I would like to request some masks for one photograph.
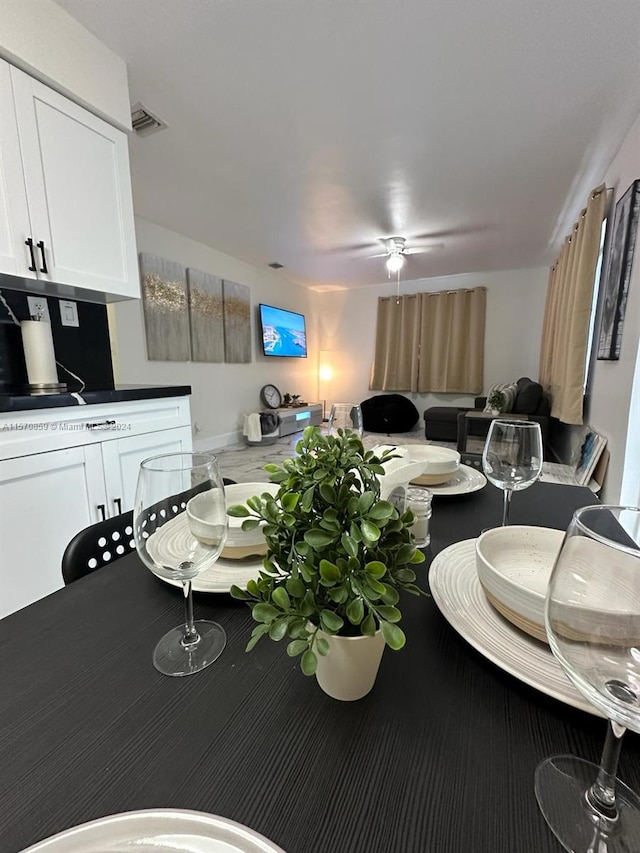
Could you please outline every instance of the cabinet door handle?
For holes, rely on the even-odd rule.
[[[111,419],[98,422],[88,422],[85,427],[89,430],[105,428],[116,425],[116,421],[114,419]]]
[[[27,268],[31,271],[36,272],[36,262],[35,258],[34,247],[32,238],[28,238],[25,242],[25,245],[29,247],[30,256],[31,260],[31,265]]]
[[[96,506],[101,515],[101,521],[105,521],[106,519],[105,505],[104,504],[100,504]]]
[[[122,514],[122,502],[120,498],[115,498],[114,501],[113,501],[116,507],[118,515]]]
[[[46,261],[44,245],[44,241],[40,241],[35,245],[40,249],[42,260],[42,266],[39,271],[45,274],[48,274],[48,271]]]

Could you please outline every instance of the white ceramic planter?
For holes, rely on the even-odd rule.
[[[377,631],[374,636],[345,637],[329,635],[320,630],[317,636],[322,636],[328,641],[330,649],[327,656],[318,655],[316,678],[323,691],[333,698],[344,701],[352,701],[360,699],[369,693],[374,685],[385,644],[381,631]]]

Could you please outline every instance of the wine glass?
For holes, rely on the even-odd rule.
[[[356,433],[360,439],[363,435],[363,423],[361,407],[357,404],[349,403],[333,403],[328,422],[328,435],[337,435],[338,429],[348,429]]]
[[[640,797],[615,777],[624,732],[627,728],[640,733],[640,509],[599,505],[585,507],[575,512],[550,577],[545,606],[545,622],[551,649],[570,679],[586,698],[609,719],[608,730],[600,766],[568,755],[545,759],[536,770],[535,791],[539,806],[548,824],[565,849],[579,853],[629,853],[640,850]]]
[[[205,453],[174,453],[150,458],[141,462],[136,493],[134,515],[134,537],[138,554],[149,569],[160,577],[182,583],[185,602],[185,623],[169,631],[159,642],[154,650],[153,661],[156,668],[165,675],[176,676],[190,675],[201,670],[217,659],[226,645],[226,636],[222,627],[215,622],[193,619],[192,579],[214,564],[221,552],[227,537],[227,520],[224,487],[215,456]]]
[[[542,438],[540,425],[536,422],[501,419],[492,420],[484,447],[482,460],[484,472],[489,480],[497,487],[503,489],[504,495],[502,526],[508,525],[511,499],[513,492],[525,489],[533,484],[541,474],[543,461]]]

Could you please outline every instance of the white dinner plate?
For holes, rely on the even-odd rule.
[[[117,853],[283,853],[282,849],[249,828],[223,817],[187,810],[159,809],[123,813],[98,819],[67,830],[27,848],[22,853]]]
[[[443,484],[427,486],[434,496],[445,496],[460,495],[475,492],[481,489],[486,485],[487,481],[483,473],[471,467],[461,464],[450,480]]]
[[[587,702],[569,680],[548,647],[524,633],[503,618],[488,602],[478,580],[475,558],[475,538],[455,543],[438,554],[431,565],[429,577],[430,588],[435,602],[451,626],[478,651],[502,669],[524,682],[550,696],[594,715],[601,716],[595,708]]]
[[[263,557],[258,556],[254,558],[240,559],[226,559],[221,557],[213,564],[192,580],[192,588],[194,592],[217,593],[228,593],[234,584],[244,589],[248,581],[252,579],[258,579],[258,574],[263,565]],[[153,572],[156,577],[168,584],[177,587],[182,587],[181,581],[163,577]]]
[[[221,557],[192,580],[192,589],[197,592],[216,593],[228,593],[233,583],[244,588],[250,579],[257,579],[259,571],[262,567],[263,556],[251,556],[238,559]],[[175,565],[180,562],[178,558],[181,547],[188,547],[193,538],[189,526],[189,521],[186,513],[181,513],[157,529],[147,540],[147,548],[151,556],[160,564]],[[179,579],[167,578],[152,570],[156,577],[170,585],[182,588],[182,583]],[[205,549],[205,556],[209,549]]]

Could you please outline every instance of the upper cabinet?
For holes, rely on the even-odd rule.
[[[127,140],[124,133],[18,69],[0,59],[0,271],[25,278],[52,283],[46,290],[64,295],[72,291],[57,289],[59,284],[86,292],[85,299],[93,293],[100,302],[140,296]]]

